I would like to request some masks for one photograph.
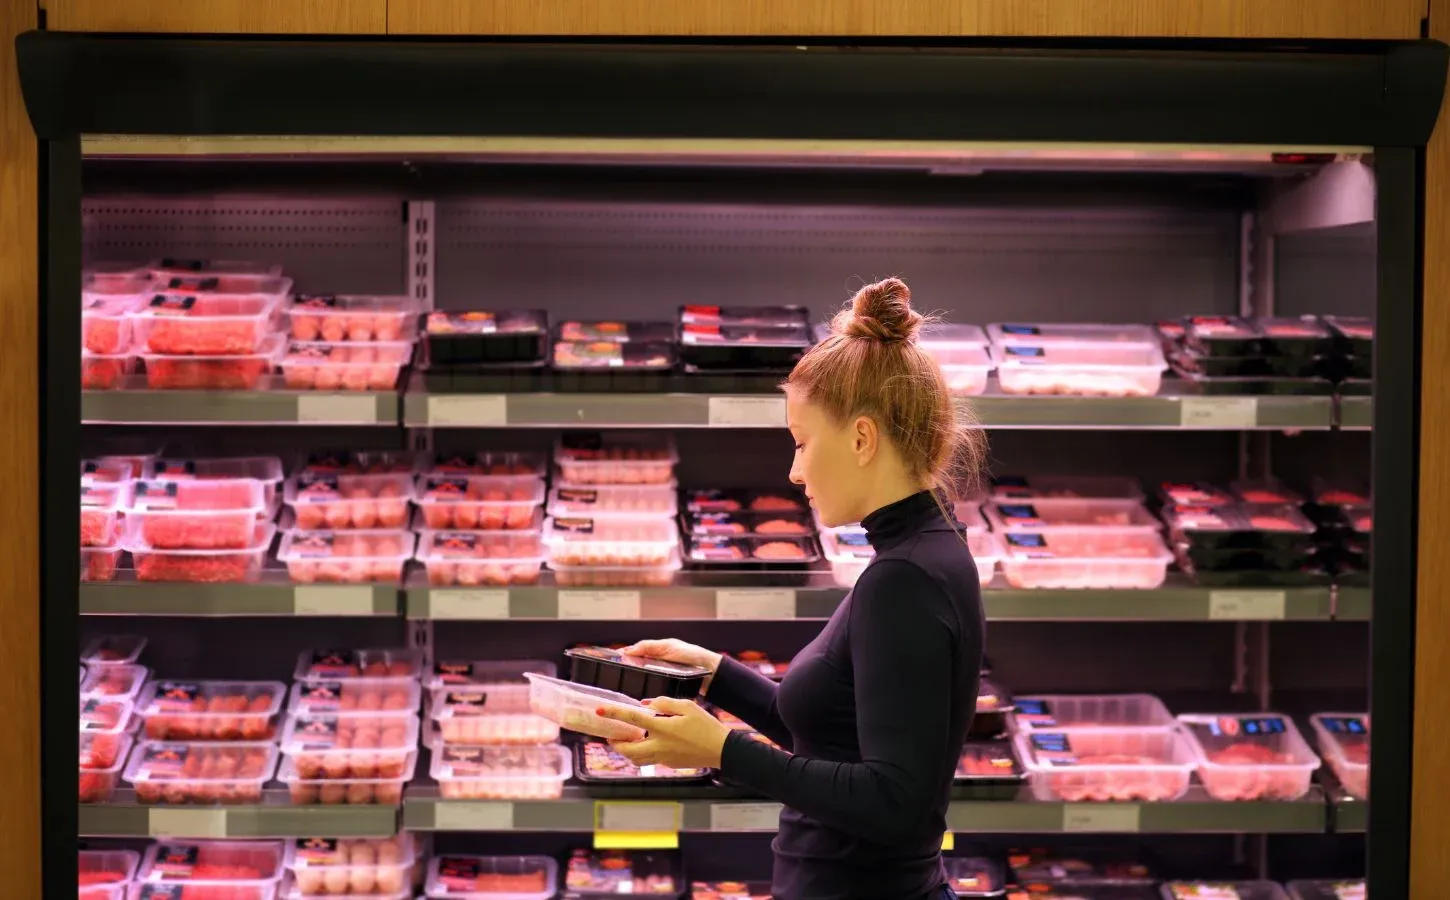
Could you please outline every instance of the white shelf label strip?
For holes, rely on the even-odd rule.
[[[438,801],[434,807],[434,829],[441,831],[511,831],[514,827],[514,808],[512,802],[467,801]]]
[[[152,837],[223,838],[228,836],[227,811],[223,809],[166,809],[154,808],[148,811],[148,833]]]
[[[1285,591],[1245,590],[1214,590],[1209,593],[1209,619],[1214,620],[1282,620],[1286,618],[1287,596]]]
[[[558,617],[562,619],[583,620],[620,620],[639,619],[641,615],[641,600],[639,591],[569,591],[558,591]]]
[[[682,811],[680,804],[671,802],[615,802],[601,801],[598,808],[597,830],[615,832],[676,832],[680,828]]]
[[[357,395],[321,393],[315,396],[302,394],[297,400],[296,422],[303,423],[360,424],[376,424],[378,420],[377,401],[373,395]]]
[[[782,805],[770,803],[715,803],[710,806],[710,830],[715,831],[766,831],[773,832],[778,829]]]
[[[1211,397],[1183,397],[1180,401],[1180,426],[1184,428],[1201,429],[1251,429],[1257,426],[1258,400],[1254,397]]]
[[[708,401],[708,424],[713,427],[786,427],[786,409],[784,396],[741,397],[737,396],[711,396]]]
[[[507,397],[503,395],[432,395],[427,398],[427,417],[429,425],[440,426],[483,427],[500,427],[508,425],[507,410]]]
[[[373,588],[368,586],[314,585],[298,585],[293,590],[293,613],[300,616],[364,616],[373,614]]]
[[[796,592],[792,589],[721,589],[716,591],[716,619],[726,620],[796,619]]]
[[[484,620],[508,619],[510,615],[510,595],[508,589],[435,589],[429,592],[429,615],[431,619]]]
[[[1063,806],[1062,830],[1066,832],[1083,833],[1111,833],[1138,832],[1140,828],[1140,807],[1136,804],[1070,804]]]

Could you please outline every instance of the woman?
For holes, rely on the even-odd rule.
[[[729,729],[693,702],[663,698],[647,702],[651,709],[607,714],[647,730],[644,739],[614,745],[636,764],[718,768],[722,777],[784,804],[774,850],[773,895],[780,900],[912,900],[951,897],[939,858],[950,788],[976,703],[984,630],[978,576],[962,533],[942,495],[980,472],[985,442],[958,414],[939,367],[914,341],[924,318],[910,308],[908,286],[895,278],[864,287],[832,323],[833,334],[804,355],[784,384],[789,428],[796,444],[790,479],[803,488],[824,527],[861,521],[876,555],[819,635],[796,656],[780,686],[721,654],[673,639],[640,642],[629,653],[709,667],[705,697],[757,729],[784,750]]]

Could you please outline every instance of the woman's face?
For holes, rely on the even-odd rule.
[[[787,422],[796,448],[789,476],[792,483],[802,486],[822,525],[832,527],[857,522],[862,515],[861,506],[864,495],[861,474],[863,444],[853,422],[838,425],[819,407],[797,396],[798,391],[787,391]]]

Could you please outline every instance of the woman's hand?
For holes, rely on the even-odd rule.
[[[710,673],[706,678],[701,689],[701,696],[707,693],[711,682],[721,662],[721,654],[677,639],[670,638],[640,641],[622,650],[625,654],[677,663],[708,668]]]
[[[620,707],[599,708],[598,715],[633,725],[647,732],[645,737],[637,741],[610,741],[611,746],[637,766],[662,765],[672,768],[719,768],[725,742],[730,732],[729,728],[693,701],[671,698],[656,698],[644,702],[650,711]]]

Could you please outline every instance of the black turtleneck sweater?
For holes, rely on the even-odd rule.
[[[877,510],[862,521],[876,555],[819,635],[796,656],[780,686],[738,663],[724,659],[708,691],[708,700],[736,715],[786,749],[780,750],[736,732],[726,740],[720,776],[784,804],[774,848],[773,896],[779,900],[909,900],[936,896],[946,882],[939,857],[951,784],[976,703],[985,631],[977,570],[959,532],[944,519],[932,495],[924,491]]]

